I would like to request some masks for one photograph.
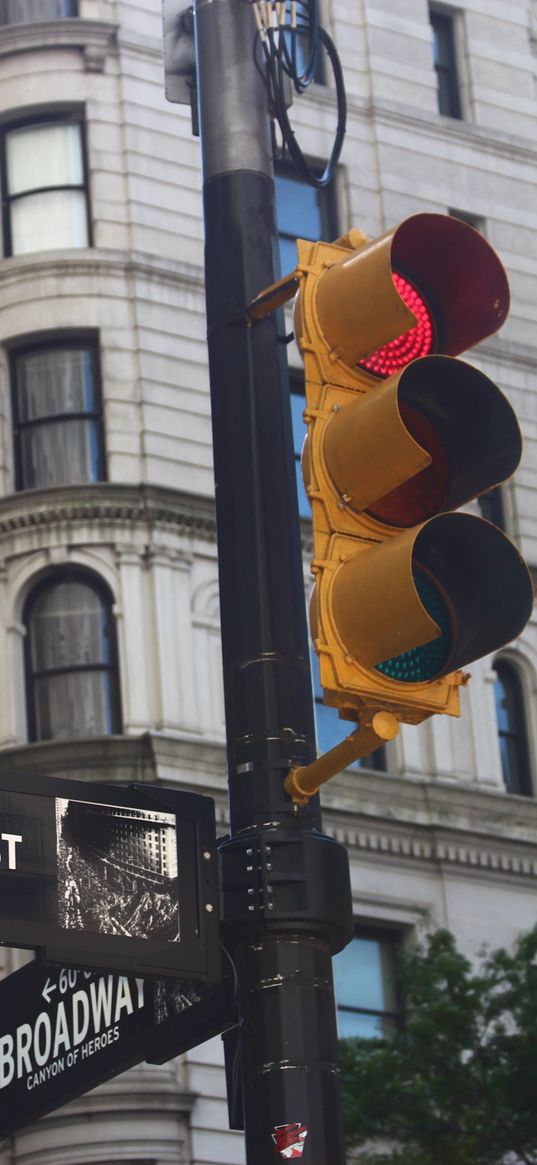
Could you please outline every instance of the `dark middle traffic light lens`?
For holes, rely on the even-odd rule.
[[[393,271],[392,278],[399,295],[410,309],[418,321],[415,327],[391,341],[359,362],[359,366],[375,376],[384,379],[399,371],[413,360],[430,354],[434,349],[434,330],[432,316],[423,298],[407,279]]]
[[[450,479],[450,467],[447,452],[435,426],[431,420],[412,405],[402,400],[399,407],[400,414],[408,431],[421,447],[430,454],[432,459],[430,465],[375,502],[367,511],[373,517],[390,525],[406,528],[422,522],[442,510],[448,494]]]
[[[427,612],[440,628],[441,633],[439,637],[425,644],[404,652],[377,665],[377,670],[392,679],[405,683],[416,683],[428,681],[445,674],[451,652],[453,639],[452,622],[448,605],[441,592],[427,573],[417,567],[413,567],[413,579],[420,599]]]

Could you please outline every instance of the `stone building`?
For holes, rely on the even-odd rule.
[[[81,778],[170,782],[215,797],[221,832],[227,811],[208,377],[205,338],[200,157],[187,106],[168,104],[164,98],[160,0],[0,0],[0,175],[3,207],[0,270],[0,758],[2,767]],[[294,266],[294,236],[335,238],[354,224],[374,237],[416,211],[452,212],[481,229],[507,265],[512,294],[511,314],[501,333],[480,345],[470,358],[503,388],[519,418],[525,438],[524,459],[513,481],[469,507],[502,524],[533,568],[537,566],[536,467],[537,148],[537,0],[463,0],[455,6],[423,0],[324,0],[323,20],[340,50],[350,110],[346,142],[332,188],[323,194],[301,183],[291,170],[279,169],[277,188],[283,269]],[[325,827],[349,846],[357,937],[336,965],[341,1032],[367,1032],[391,1021],[398,1005],[391,988],[391,965],[396,944],[409,940],[423,915],[452,929],[471,956],[486,942],[507,943],[535,921],[537,795],[537,628],[531,623],[515,644],[473,666],[460,721],[445,717],[408,729],[380,755],[332,780],[323,794]],[[243,1159],[242,1136],[229,1131],[220,1045],[215,1039],[176,1062],[135,1068],[1,1144],[0,1165],[166,1164],[233,1165]],[[316,163],[329,157],[334,132],[335,94],[327,75],[291,111],[304,151]],[[290,351],[292,402],[298,450],[302,407],[298,353]],[[318,705],[318,743],[326,749],[341,731],[334,713]],[[5,949],[0,960],[7,973],[27,957]],[[305,507],[302,528],[307,581],[310,532]]]

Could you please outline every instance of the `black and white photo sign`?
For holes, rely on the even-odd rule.
[[[52,779],[33,775],[0,773],[0,941],[7,945],[42,949],[50,961],[142,975],[219,979],[217,890],[216,886],[214,804],[210,798],[149,785],[126,788]]]

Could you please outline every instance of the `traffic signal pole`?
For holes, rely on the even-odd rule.
[[[229,776],[230,835],[220,846],[224,938],[236,965],[240,1020],[238,1049],[227,1069],[230,1081],[242,1077],[242,1097],[232,1096],[232,1109],[242,1108],[248,1165],[274,1165],[278,1157],[299,1156],[310,1165],[340,1165],[344,1160],[331,955],[348,941],[353,930],[347,851],[322,833],[318,797],[301,804],[284,791],[283,782],[291,768],[309,764],[315,756],[313,711],[286,362],[276,316],[250,321],[247,306],[279,274],[269,118],[265,91],[253,59],[255,28],[252,6],[244,0],[197,0],[195,7],[196,59],[204,190],[208,342],[212,405],[221,616]]]

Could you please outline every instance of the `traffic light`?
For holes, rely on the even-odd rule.
[[[459,687],[468,678],[461,669],[516,637],[529,619],[534,594],[528,570],[516,547],[495,526],[471,514],[452,512],[512,474],[522,454],[520,431],[511,405],[487,375],[454,357],[498,329],[508,313],[509,291],[504,269],[490,245],[473,228],[447,215],[416,214],[376,241],[354,231],[334,244],[298,240],[295,333],[305,364],[307,437],[303,454],[303,474],[312,509],[315,583],[311,607],[311,626],[325,702],[338,707],[342,717],[361,721],[378,710],[392,713],[398,721],[417,723],[434,713],[459,714]]]

